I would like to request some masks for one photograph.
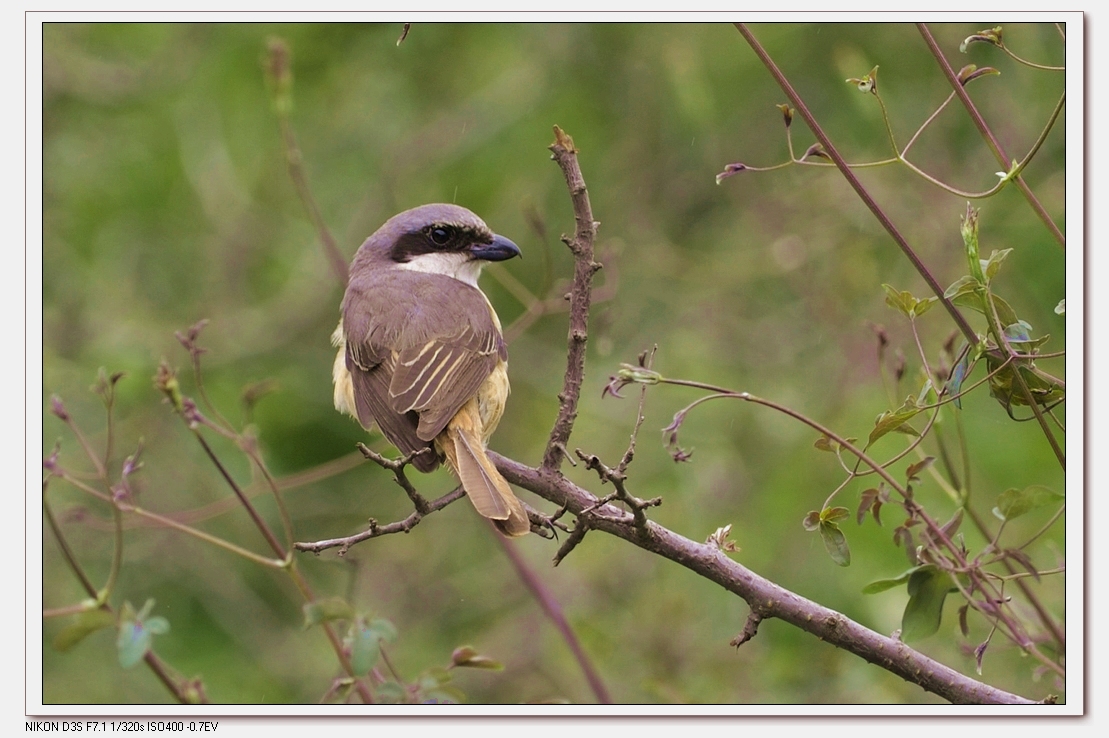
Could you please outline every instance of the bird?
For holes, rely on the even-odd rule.
[[[492,232],[482,219],[461,205],[428,204],[401,212],[385,221],[359,248],[352,261],[333,341],[338,350],[333,367],[335,409],[356,419],[366,431],[376,426],[403,455],[417,454],[409,462],[421,472],[432,472],[444,462],[457,477],[476,510],[508,538],[529,534],[531,525],[523,505],[486,454],[488,441],[500,421],[510,388],[507,371],[507,351],[499,318],[477,282],[484,265],[520,256],[520,248],[509,239]]]

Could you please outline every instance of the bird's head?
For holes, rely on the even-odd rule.
[[[407,270],[446,275],[475,286],[482,267],[488,262],[503,261],[520,255],[520,250],[511,240],[493,233],[479,217],[465,208],[450,204],[429,204],[405,211],[391,218],[366,240],[356,256],[356,263],[361,259]]]

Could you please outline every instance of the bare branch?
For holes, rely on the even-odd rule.
[[[785,589],[758,575],[729,558],[715,546],[697,543],[650,521],[646,523],[646,535],[626,523],[627,517],[617,518],[589,514],[587,528],[603,531],[671,560],[716,583],[745,600],[762,618],[778,618],[957,704],[1033,704],[1033,701],[974,680],[918,652],[902,642],[870,630],[842,615]],[[596,498],[561,475],[544,468],[533,468],[490,452],[490,458],[507,480],[579,515],[596,504]]]
[[[559,413],[552,429],[542,463],[543,468],[553,471],[558,470],[566,453],[566,445],[574,424],[583,379],[592,278],[602,266],[593,260],[594,242],[598,223],[594,221],[587,190],[577,159],[577,152],[570,137],[555,125],[555,141],[550,147],[552,157],[562,170],[566,180],[575,213],[576,231],[573,239],[562,238],[573,254],[575,263],[573,284],[570,293],[570,312],[567,363],[563,388],[559,395]]]
[[[314,542],[298,542],[293,544],[296,550],[318,553],[331,548],[339,548],[338,554],[343,557],[352,546],[367,539],[395,533],[407,533],[420,522],[424,515],[435,512],[462,498],[465,493],[462,487],[458,486],[454,490],[435,500],[427,503],[427,512],[421,513],[418,509],[402,520],[381,526],[371,518],[369,526],[365,531],[348,537],[322,540]]]
[[[737,648],[753,638],[757,633],[758,627],[763,618],[756,609],[752,609],[748,616],[741,633],[734,638],[729,644]]]

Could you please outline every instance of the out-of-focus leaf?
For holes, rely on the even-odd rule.
[[[459,667],[474,668],[494,670],[503,670],[503,664],[489,657],[479,654],[476,650],[468,646],[457,648],[452,654],[452,665]]]
[[[815,449],[834,453],[844,448],[842,444],[826,435],[821,435],[813,444]],[[858,439],[853,437],[849,437],[844,439],[847,443],[854,444]]]
[[[449,670],[442,667],[436,666],[428,669],[423,672],[418,679],[418,684],[421,689],[432,689],[448,683],[452,680],[452,676]]]
[[[352,626],[347,638],[347,645],[349,649],[351,665],[356,676],[364,676],[375,666],[380,656],[379,636],[377,632],[358,620]]]
[[[1022,320],[1018,320],[1017,322],[1004,327],[1003,332],[1006,338],[1011,342],[1021,342],[1026,343],[1031,340],[1030,334],[1032,330],[1032,326]]]
[[[950,520],[941,526],[941,531],[949,538],[954,535],[958,530],[964,517],[963,508],[959,508],[955,512]]]
[[[1022,489],[1011,488],[1000,494],[996,506],[993,510],[993,514],[1001,520],[1012,520],[1034,509],[1063,501],[1065,496],[1042,485],[1033,485]]]
[[[462,704],[465,700],[464,694],[460,690],[453,686],[444,686],[424,693],[423,704]]]
[[[908,465],[906,472],[906,478],[909,480],[917,479],[920,473],[926,469],[934,463],[935,457],[929,456],[918,462]]]
[[[911,319],[922,315],[936,303],[938,299],[935,296],[919,299],[907,291],[900,291],[888,284],[881,285],[886,293],[886,304],[900,312]]]
[[[968,275],[964,275],[949,286],[944,293],[945,298],[953,301],[957,298],[962,298],[967,296],[977,294],[979,287],[978,283],[973,278]],[[977,308],[981,311],[981,307]]]
[[[1008,248],[1009,249],[997,250],[992,251],[988,259],[983,261],[983,268],[988,283],[995,276],[1004,261],[1014,249]]]
[[[155,616],[146,619],[144,622],[146,628],[152,635],[162,635],[169,632],[170,628],[169,620],[161,616]]]
[[[153,636],[150,631],[146,629],[141,621],[127,620],[120,623],[117,640],[117,654],[120,665],[125,669],[129,669],[141,661],[150,648]]]
[[[868,447],[885,435],[894,431],[904,432],[913,435],[920,435],[906,423],[922,411],[917,405],[912,397],[908,397],[903,405],[895,411],[885,411],[876,418],[875,425],[869,435],[867,446]]]
[[[933,565],[926,565],[919,568],[909,576],[908,585],[909,600],[903,613],[902,622],[902,640],[907,642],[927,637],[938,631],[942,618],[942,610],[947,594],[957,589],[948,574],[939,570]]]
[[[1003,555],[1016,561],[1039,582],[1040,574],[1038,568],[1036,567],[1027,553],[1020,549],[1011,549],[1004,549]]]
[[[967,49],[971,44],[978,43],[985,43],[999,47],[1003,46],[1003,26],[998,26],[993,28],[980,31],[965,38],[960,45],[960,52],[965,53]]]
[[[388,681],[376,686],[374,692],[375,696],[379,702],[389,704],[398,704],[404,702],[407,696],[407,691],[404,686],[394,681]]]
[[[862,593],[867,594],[873,594],[897,587],[908,582],[911,575],[922,568],[920,565],[909,569],[896,577],[888,579],[876,580],[868,584],[862,589]]]
[[[391,621],[381,618],[377,618],[369,623],[368,627],[377,634],[379,639],[387,643],[392,643],[396,641],[397,637],[397,630]]]
[[[76,620],[61,630],[53,640],[53,647],[60,652],[68,651],[88,636],[99,630],[114,626],[116,622],[115,616],[110,612],[100,609],[93,609],[81,613],[77,616]]]
[[[328,622],[336,620],[350,620],[354,618],[354,612],[350,605],[341,597],[332,597],[305,604],[302,609],[305,617],[304,628],[306,629],[324,622]]]
[[[819,526],[821,537],[830,556],[837,565],[847,567],[850,563],[850,551],[844,534],[835,523],[822,521]]]
[[[962,384],[966,377],[970,366],[970,351],[966,351],[953,369],[950,377],[945,387],[946,393],[954,397],[953,401],[957,409],[961,409],[961,397],[957,396],[961,393]]]

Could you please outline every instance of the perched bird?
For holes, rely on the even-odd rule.
[[[502,415],[509,390],[506,347],[498,317],[476,281],[484,264],[521,255],[518,247],[508,239],[493,233],[479,217],[461,206],[432,203],[394,215],[361,245],[353,260],[333,342],[338,348],[333,370],[335,408],[356,418],[366,430],[375,425],[404,455],[430,448],[410,462],[421,472],[431,472],[444,460],[460,480],[475,509],[507,536],[523,536],[531,530],[524,507],[485,453],[486,446]]]

